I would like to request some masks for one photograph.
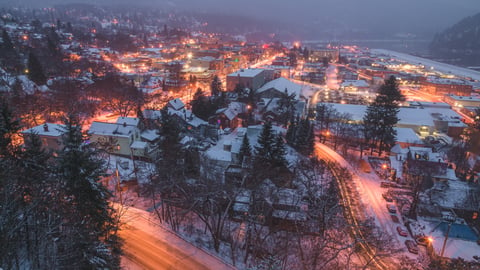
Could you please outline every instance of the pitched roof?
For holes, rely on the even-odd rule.
[[[127,137],[131,135],[137,127],[127,125],[125,126],[122,124],[112,123],[98,122],[94,121],[91,125],[89,131],[89,133],[99,135],[104,135],[120,137]]]
[[[137,127],[140,121],[140,119],[139,118],[125,117],[119,117],[116,122],[118,124],[124,125],[133,126]]]
[[[283,94],[286,88],[289,95],[294,94],[296,99],[299,99],[301,95],[302,91],[302,86],[287,79],[282,77],[281,77],[267,83],[260,88],[255,92],[260,93],[261,93],[271,89],[275,89]]]
[[[59,124],[50,123],[46,123],[42,125],[40,125],[23,131],[20,133],[25,134],[34,133],[39,135],[46,136],[58,137],[62,135],[64,133],[65,125]]]

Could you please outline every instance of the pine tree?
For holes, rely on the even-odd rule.
[[[296,135],[298,127],[297,124],[293,116],[292,119],[291,118],[290,123],[287,130],[286,135],[287,144],[295,148],[296,146]]]
[[[274,159],[272,155],[274,147],[274,141],[275,143],[272,127],[271,121],[267,121],[263,126],[262,132],[261,133],[258,139],[258,146],[255,146],[255,159],[261,163],[264,163],[271,164]]]
[[[241,148],[240,146],[239,159],[240,164],[242,164],[244,157],[250,157],[251,155],[251,148],[247,134],[245,134],[243,138]]]
[[[214,96],[218,96],[222,91],[222,87],[221,82],[218,76],[215,75],[211,83],[211,95]]]
[[[19,131],[20,127],[19,120],[15,119],[7,100],[2,96],[0,96],[0,158],[5,156],[9,156],[16,152],[16,148],[13,144],[14,138]]]
[[[374,102],[368,106],[363,121],[364,122],[363,127],[366,139],[371,141],[375,145],[376,145],[379,151],[379,155],[385,150],[389,150],[395,143],[396,132],[394,128],[398,121],[399,120],[397,116],[399,109],[399,102],[403,100],[403,97],[398,89],[395,77],[391,75],[380,88],[380,90]]]
[[[57,175],[65,189],[67,197],[65,200],[71,204],[69,211],[65,214],[64,233],[76,235],[72,240],[61,243],[66,253],[62,262],[72,268],[103,268],[107,267],[117,268],[119,264],[119,257],[114,251],[118,246],[116,235],[110,233],[116,231],[116,225],[112,216],[113,211],[107,201],[111,195],[100,182],[105,170],[103,161],[98,158],[96,152],[90,145],[85,143],[81,130],[81,126],[75,118],[71,116],[65,120],[65,128],[63,138],[64,147],[59,154],[57,161]]]
[[[4,29],[2,33],[3,47],[6,51],[12,51],[14,48],[13,44],[7,31]]]
[[[286,158],[285,160],[286,152],[285,145],[283,137],[279,134],[275,136],[274,143],[272,151],[273,164],[275,168],[285,167],[287,164]]]
[[[44,85],[46,82],[46,78],[44,74],[43,69],[40,63],[37,58],[34,54],[33,52],[30,52],[28,60],[28,75],[29,79],[36,83],[38,85]]]

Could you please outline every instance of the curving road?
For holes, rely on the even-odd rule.
[[[375,267],[375,269],[391,269],[383,259],[375,255],[375,249],[369,245],[361,229],[361,224],[359,224],[357,216],[364,213],[362,212],[366,209],[356,209],[359,207],[352,202],[352,195],[344,181],[338,175],[338,168],[333,164],[330,168],[336,179],[339,187],[342,203],[343,201],[344,213],[345,217],[351,225],[351,232],[354,237],[359,240],[359,245],[364,252],[365,258],[367,261],[371,261],[371,265]],[[335,163],[342,167],[345,167],[352,174],[352,178],[358,177],[353,168],[345,159],[333,150],[326,146],[320,143],[316,143],[315,148],[315,152],[316,156],[330,162]]]

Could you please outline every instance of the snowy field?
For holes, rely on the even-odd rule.
[[[418,57],[403,53],[388,50],[380,49],[372,49],[371,53],[378,55],[388,55],[394,58],[406,61],[412,64],[419,64],[423,65],[427,68],[439,71],[445,73],[456,75],[461,77],[470,78],[474,80],[480,81],[480,72],[469,69],[456,66],[435,61],[424,58]]]

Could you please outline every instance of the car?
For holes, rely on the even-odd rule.
[[[397,212],[396,209],[395,205],[391,204],[387,204],[388,213],[389,212],[393,214],[395,214]]]
[[[382,181],[380,184],[380,185],[382,188],[386,188],[391,187],[391,183],[386,181]]]
[[[405,237],[409,236],[408,235],[408,232],[399,226],[396,227],[396,228],[399,235]]]
[[[414,254],[418,254],[418,247],[416,243],[412,240],[406,240],[405,242],[406,248],[407,246],[408,251]]]
[[[395,215],[390,215],[393,222],[398,223],[400,223],[398,217]]]
[[[389,202],[393,202],[393,198],[389,195],[391,194],[385,193],[383,193],[382,196],[385,200],[385,201]]]
[[[427,246],[429,242],[429,239],[426,237],[417,237],[415,240],[415,242],[419,245]]]

